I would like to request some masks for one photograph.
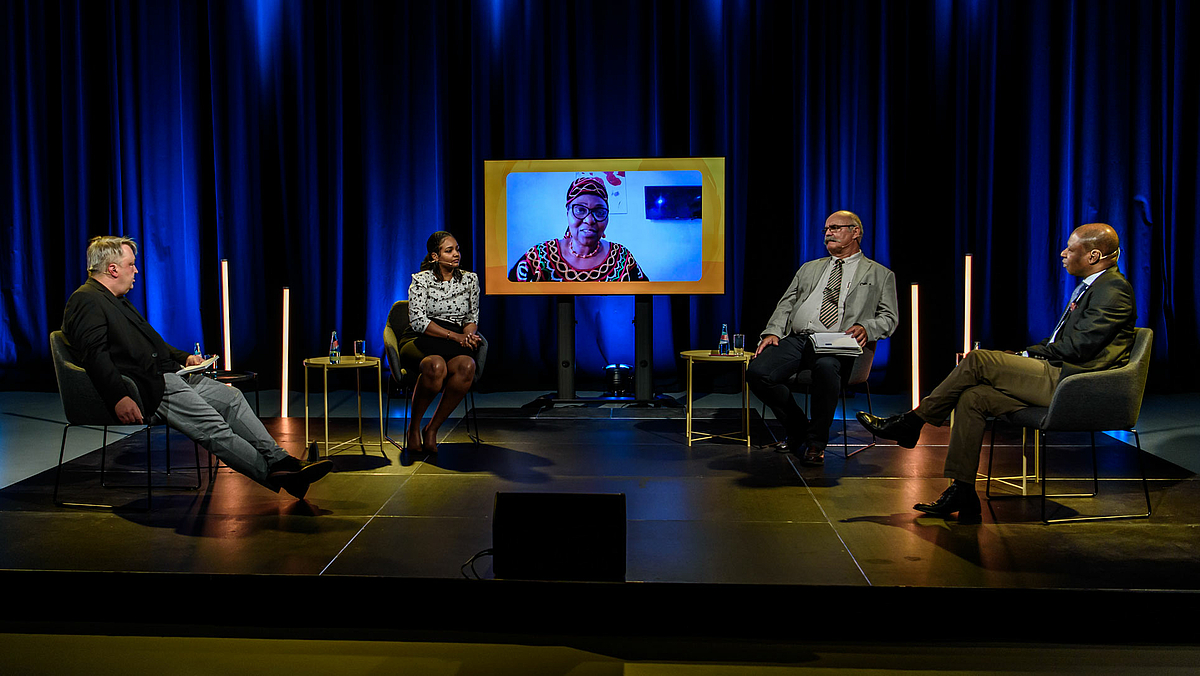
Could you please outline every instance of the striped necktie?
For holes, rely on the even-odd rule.
[[[836,258],[823,294],[823,300],[819,316],[820,323],[830,330],[836,330],[837,326],[840,291],[842,280],[842,269],[843,261]]]

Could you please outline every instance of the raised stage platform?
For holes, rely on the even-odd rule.
[[[948,428],[927,428],[917,449],[905,451],[886,441],[845,461],[839,439],[831,443],[824,468],[801,467],[792,456],[729,442],[685,444],[682,409],[573,408],[534,412],[513,406],[481,409],[482,446],[471,445],[461,421],[448,424],[438,454],[345,450],[332,456],[338,470],[311,488],[305,502],[270,492],[224,467],[198,490],[159,488],[146,513],[143,473],[128,476],[135,489],[100,488],[97,451],[84,453],[65,467],[62,489],[70,499],[116,501],[113,512],[53,506],[53,470],[42,471],[0,490],[0,577],[13,589],[34,589],[35,605],[6,614],[3,632],[24,633],[321,638],[552,645],[627,646],[710,646],[711,662],[775,663],[800,641],[844,644],[1038,641],[1044,643],[1195,644],[1194,633],[1164,618],[1177,611],[1193,612],[1200,588],[1200,484],[1191,472],[1147,453],[1154,516],[1140,520],[1044,526],[1036,498],[985,502],[982,525],[969,526],[921,516],[910,507],[939,493]],[[626,584],[466,580],[461,564],[492,543],[492,507],[496,491],[623,493],[627,496]],[[1059,515],[1136,510],[1142,499],[1132,447],[1100,434],[1101,496],[1050,502]],[[1078,450],[1050,464],[1052,476],[1090,476],[1085,435],[1054,438]],[[192,477],[192,443],[173,433],[172,475],[155,476],[156,483],[186,484]],[[109,469],[144,469],[144,438],[137,434],[109,449]],[[303,450],[303,418],[268,418],[267,426],[293,455]],[[1009,431],[997,440],[998,473],[1016,473],[1020,434]],[[711,407],[697,424],[735,427],[738,410]],[[60,440],[56,433],[39,441],[52,465]],[[354,420],[334,419],[337,435],[357,434]],[[755,439],[768,439],[764,420],[752,416]],[[850,446],[870,438],[852,421]],[[492,578],[490,558],[475,566],[482,578]]]

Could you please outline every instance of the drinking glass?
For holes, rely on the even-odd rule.
[[[743,355],[745,346],[745,334],[734,334],[732,337],[732,350],[734,355],[739,356]]]
[[[353,343],[355,362],[362,362],[365,360],[366,352],[366,344],[365,340],[355,340]]]

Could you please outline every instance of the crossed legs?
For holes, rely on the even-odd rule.
[[[414,390],[411,420],[406,436],[406,447],[411,450],[419,448],[427,452],[436,452],[437,436],[440,427],[463,399],[473,383],[476,366],[474,359],[468,356],[456,356],[447,360],[437,355],[431,355],[423,358],[419,366],[419,374]],[[428,425],[421,429],[420,424],[427,409],[440,391],[442,397]]]
[[[927,423],[939,425],[954,411],[954,417],[944,475],[948,478],[973,483],[977,474],[981,446],[988,416],[1004,415],[1031,406],[1048,406],[1058,382],[1061,370],[1045,361],[989,350],[976,350],[967,354],[963,361],[923,400],[914,413]]]

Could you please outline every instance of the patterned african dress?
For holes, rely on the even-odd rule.
[[[558,240],[554,239],[536,245],[528,250],[517,262],[509,272],[509,281],[649,281],[628,249],[619,244],[610,242],[609,253],[600,265],[590,270],[576,270],[567,263],[561,254]]]

